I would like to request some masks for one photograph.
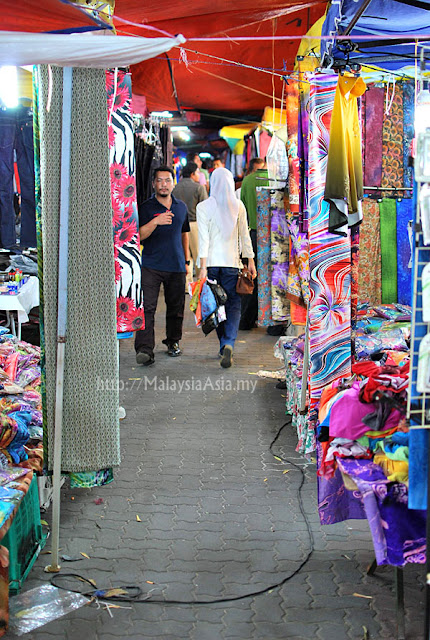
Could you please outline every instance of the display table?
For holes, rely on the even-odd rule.
[[[0,310],[5,310],[7,315],[8,323],[12,334],[21,339],[21,324],[29,321],[28,314],[31,309],[39,305],[39,282],[37,276],[31,276],[27,282],[23,285],[18,294],[14,295],[4,294],[0,294]],[[16,332],[15,323],[13,312],[17,312],[18,328],[18,333]]]

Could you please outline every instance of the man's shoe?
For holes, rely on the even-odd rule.
[[[141,351],[136,354],[136,360],[137,364],[143,365],[146,366],[150,365],[154,363],[154,356],[145,352]]]
[[[225,345],[223,349],[222,356],[220,364],[222,368],[227,368],[231,367],[232,363],[233,355],[233,349],[231,345]]]
[[[168,345],[167,354],[172,357],[176,357],[181,355],[182,353],[181,349],[179,347],[179,343],[175,342]]]

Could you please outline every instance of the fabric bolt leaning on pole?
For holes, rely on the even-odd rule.
[[[118,410],[119,406],[113,246],[108,155],[108,135],[106,121],[106,101],[105,74],[103,70],[75,69],[73,76],[69,232],[67,333],[65,356],[62,467],[63,472],[88,472],[115,466],[120,463]],[[53,458],[56,350],[57,287],[58,271],[58,222],[61,138],[62,70],[52,67],[52,98],[49,112],[46,107],[50,86],[48,68],[41,65],[38,69],[39,93],[41,187],[42,193],[42,228],[50,232],[43,235],[43,287],[46,382],[46,438],[45,466],[52,470]]]
[[[396,201],[396,212],[397,216],[396,220],[397,252],[397,302],[402,304],[411,305],[412,299],[412,281],[411,277],[412,255],[412,236],[413,232],[410,224],[413,220],[412,199],[402,199]]]
[[[309,103],[310,123],[309,167],[309,231],[310,253],[310,291],[309,315],[310,337],[310,367],[309,378],[310,400],[310,420],[315,423],[317,419],[317,406],[324,387],[339,378],[350,376],[351,369],[351,250],[349,237],[337,235],[329,232],[329,222],[330,206],[324,196],[331,119],[338,76],[327,76],[317,75],[312,78]]]
[[[396,203],[395,199],[389,198],[384,198],[379,204],[381,243],[381,302],[384,304],[389,304],[397,302],[397,255],[393,248],[397,246],[397,224]]]

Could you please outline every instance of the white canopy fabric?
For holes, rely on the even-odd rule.
[[[84,67],[91,68],[110,68],[128,66],[157,56],[185,42],[185,38],[180,34],[172,38],[164,37],[151,38],[124,36],[97,36],[86,34],[61,34],[39,33],[13,32],[0,31],[0,65],[11,65],[18,66],[40,64],[53,64],[59,66]]]

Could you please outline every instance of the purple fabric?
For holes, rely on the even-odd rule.
[[[382,134],[384,103],[384,88],[371,87],[367,89],[365,96],[365,114],[366,118],[365,127],[365,153],[364,186],[380,186],[382,177]]]
[[[317,476],[318,498],[318,508],[321,525],[329,525],[351,519],[365,519],[366,515],[360,493],[349,491],[345,488],[341,473],[337,467],[334,476],[330,478]],[[319,469],[322,452],[321,444],[317,442],[317,450],[318,467]]]
[[[375,555],[378,565],[385,564],[397,566],[403,566],[408,563],[425,563],[425,550],[426,511],[408,509],[408,491],[406,485],[399,483],[392,483],[387,480],[381,468],[370,461],[351,459],[338,459],[338,467],[354,480],[362,497],[365,513],[368,520],[374,545]]]
[[[359,397],[359,392],[361,383],[358,381],[353,383],[351,388],[339,394],[339,397],[332,406],[330,412],[329,425],[330,423],[329,433],[331,437],[336,437],[347,438],[351,440],[356,440],[365,434],[370,428],[361,421],[365,416],[376,411],[378,407],[374,404],[360,402]],[[385,431],[398,425],[402,416],[399,411],[393,409],[381,430]]]

